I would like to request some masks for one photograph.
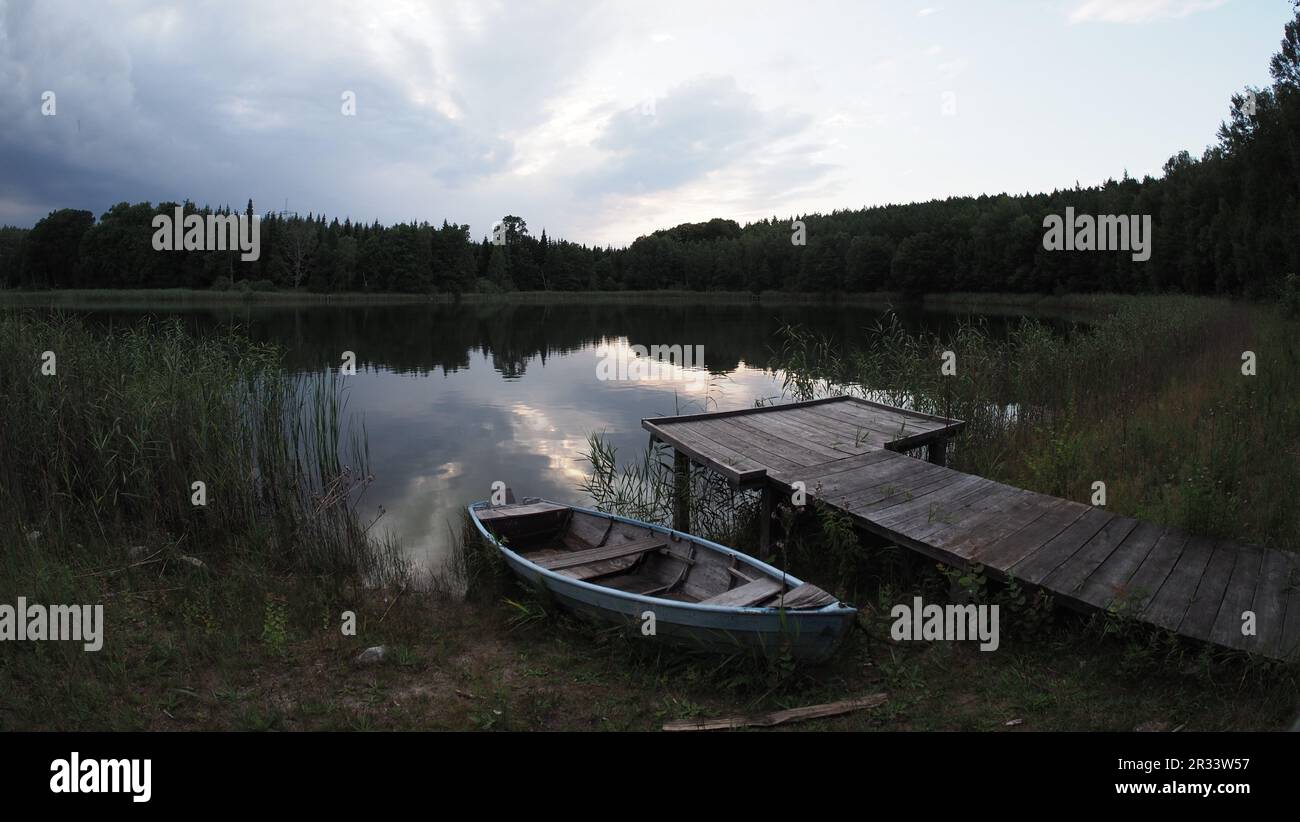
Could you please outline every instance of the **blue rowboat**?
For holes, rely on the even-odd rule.
[[[708,652],[780,654],[788,651],[796,659],[818,661],[830,656],[851,626],[857,612],[827,592],[735,550],[683,532],[598,511],[536,499],[496,506],[481,501],[468,506],[479,532],[498,549],[513,572],[526,584],[546,592],[578,616],[630,626],[645,641],[664,640]]]

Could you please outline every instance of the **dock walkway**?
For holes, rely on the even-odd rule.
[[[956,568],[979,564],[995,575],[1048,590],[1061,602],[1088,610],[1116,606],[1135,619],[1199,640],[1276,659],[1295,660],[1300,654],[1300,557],[1292,553],[1204,537],[1118,515],[1099,508],[1014,487],[944,467],[947,441],[965,424],[846,396],[744,410],[646,419],[641,422],[654,438],[675,448],[680,466],[688,459],[724,475],[736,487],[763,490],[766,511],[774,492],[790,493],[802,481],[809,501],[817,500],[850,514],[865,530]],[[1254,611],[1256,635],[1242,635],[1244,611]],[[926,448],[927,461],[900,452]]]

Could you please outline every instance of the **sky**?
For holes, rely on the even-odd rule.
[[[657,228],[722,216],[739,222],[960,195],[1039,192],[1158,172],[1169,155],[1209,146],[1236,90],[1268,85],[1267,65],[1293,12],[1286,0],[1126,0],[814,2],[354,2],[84,2],[0,0],[0,224],[29,226],[56,207],[84,208],[99,215],[116,202],[177,201],[311,213],[362,221],[466,222],[477,239],[506,213],[524,217],[531,232],[591,244],[621,246]]]

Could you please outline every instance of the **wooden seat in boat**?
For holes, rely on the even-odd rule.
[[[667,539],[661,536],[652,537],[577,551],[572,551],[536,560],[536,564],[549,570],[557,571],[609,560],[633,556],[668,547]]]
[[[781,595],[775,596],[768,602],[762,603],[766,607],[771,607],[791,609],[816,609],[824,607],[837,601],[834,596],[815,585],[804,583]]]
[[[781,591],[782,584],[777,580],[764,576],[707,599],[701,600],[699,604],[736,607],[744,607],[756,604],[773,596]]]

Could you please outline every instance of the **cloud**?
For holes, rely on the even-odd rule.
[[[677,87],[663,97],[617,112],[593,146],[608,155],[608,160],[588,179],[589,190],[601,192],[628,190],[647,192],[671,189],[736,162],[759,147],[794,134],[808,123],[808,118],[786,113],[761,111],[752,95],[743,92],[732,77],[703,77]]]
[[[606,23],[590,9],[543,3],[517,8],[489,5],[464,13],[456,7],[407,4],[360,10],[345,1],[306,6],[234,0],[218,5],[188,5],[159,10],[145,2],[126,2],[88,14],[77,3],[0,3],[0,167],[33,171],[6,176],[0,192],[7,215],[27,207],[29,221],[56,207],[102,208],[122,199],[194,199],[214,204],[255,200],[356,216],[359,206],[388,220],[412,217],[408,207],[376,202],[375,181],[398,180],[412,202],[426,201],[418,216],[438,219],[428,208],[429,192],[457,190],[498,174],[512,163],[514,136],[545,120],[547,99],[565,90],[593,52],[581,44],[601,37]],[[41,116],[41,94],[48,89],[57,94],[56,116]],[[345,90],[356,93],[356,117],[343,116],[340,99]],[[449,202],[445,216],[459,216]]]
[[[1131,24],[1146,23],[1167,19],[1176,19],[1221,6],[1228,0],[1087,0],[1072,11],[1069,16],[1070,23],[1097,22]]]

